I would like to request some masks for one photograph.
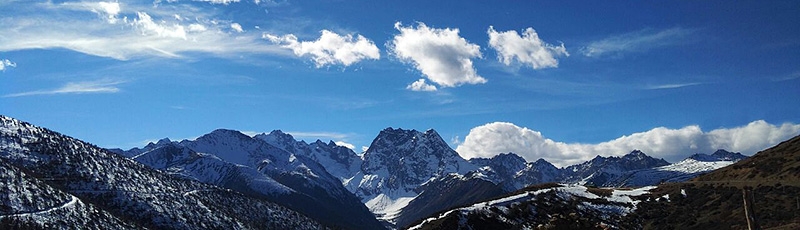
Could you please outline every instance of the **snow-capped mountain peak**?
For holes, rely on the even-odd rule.
[[[346,187],[360,197],[374,213],[379,214],[382,219],[392,219],[397,211],[403,208],[418,192],[414,190],[432,178],[443,176],[453,173],[464,174],[478,168],[464,159],[443,140],[436,131],[432,129],[422,132],[416,130],[396,129],[390,127],[381,131],[364,154],[360,172],[353,177],[345,180]]]
[[[558,168],[551,163],[542,158],[541,158],[536,161],[530,164],[545,166],[554,168]]]
[[[698,153],[691,156],[688,158],[694,160],[707,162],[722,161],[737,161],[748,157],[737,152],[736,153],[727,151],[723,149],[719,149],[713,153],[709,155],[709,154]]]
[[[268,134],[262,133],[253,137],[256,139],[262,140],[276,147],[280,148],[289,152],[296,153],[298,150],[298,145],[305,145],[305,143],[301,144],[298,143],[291,134],[285,133],[280,130],[273,130]]]
[[[172,142],[169,138],[164,138],[159,140],[158,140],[156,144],[159,145],[165,145]]]

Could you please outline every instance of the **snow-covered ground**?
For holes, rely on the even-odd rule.
[[[383,220],[394,224],[394,219],[396,218],[403,208],[407,206],[417,195],[412,193],[407,193],[405,194],[391,196],[384,194],[380,194],[364,203],[369,209],[369,210],[374,213],[379,220]]]
[[[665,171],[670,171],[686,173],[696,173],[705,172],[713,170],[727,166],[731,164],[735,163],[735,161],[699,161],[692,159],[686,159],[677,163],[676,163],[661,167],[657,167],[656,170]]]

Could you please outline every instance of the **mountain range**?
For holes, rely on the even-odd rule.
[[[5,173],[0,188],[4,189],[0,211],[0,225],[5,229],[82,229],[86,228],[109,229],[129,228],[138,229],[324,229],[324,225],[299,213],[280,205],[230,190],[192,180],[176,177],[93,145],[61,134],[4,116],[0,117],[0,165]]]
[[[378,219],[388,228],[402,227],[436,212],[514,191],[530,185],[552,182],[580,184],[590,186],[639,186],[684,180],[744,158],[741,154],[721,150],[713,154],[696,154],[676,164],[670,164],[662,159],[653,158],[638,150],[622,156],[598,157],[586,162],[561,169],[542,159],[530,163],[514,153],[503,153],[491,158],[464,159],[448,145],[435,130],[422,131],[388,128],[379,132],[368,149],[360,155],[345,147],[318,140],[309,144],[279,130],[255,135],[251,137],[234,130],[217,130],[194,140],[175,142],[165,139],[147,146],[119,152],[149,166],[180,176],[258,196],[296,210],[329,225],[362,229],[369,223],[371,229],[377,228],[371,220]],[[157,149],[170,146],[183,152],[190,152],[205,160],[175,161],[178,157],[161,155]],[[173,164],[163,164],[164,159],[173,159]]]
[[[307,228],[378,229],[406,227],[436,213],[517,192],[544,183],[571,184],[582,188],[643,186],[685,181],[707,172],[747,158],[740,154],[720,150],[712,154],[696,154],[675,164],[648,156],[637,149],[623,156],[598,157],[583,163],[560,168],[542,159],[530,163],[514,153],[503,153],[490,158],[464,159],[445,142],[435,130],[420,131],[390,128],[380,131],[367,150],[361,154],[331,141],[307,143],[279,130],[250,136],[234,130],[219,129],[192,140],[173,141],[165,138],[140,148],[128,149],[103,149],[75,139],[7,117],[2,117],[0,155],[4,168],[16,177],[30,178],[30,182],[6,181],[9,186],[27,186],[36,191],[58,190],[41,196],[40,208],[9,196],[0,207],[0,220],[23,226],[50,223],[39,219],[25,219],[13,215],[71,203],[82,208],[77,217],[91,213],[99,226],[110,226],[116,223],[133,228],[166,228],[171,229],[228,228],[235,225],[239,228],[260,228],[266,226],[297,229]],[[579,196],[568,186],[551,192],[555,196]],[[204,210],[215,213],[208,219],[196,220]],[[273,210],[266,213],[241,213],[258,208]],[[573,192],[569,193],[558,192],[565,189]],[[627,207],[631,204],[617,204]]]
[[[602,188],[573,184],[560,184],[554,183],[534,185],[509,193],[438,212],[411,224],[407,229],[628,229],[800,229],[800,204],[797,199],[800,187],[800,135],[775,146],[745,159],[740,154],[719,150],[712,154],[696,154],[676,164],[634,171],[633,175],[663,171],[694,173],[719,165],[705,164],[725,161],[727,165],[687,181],[634,188],[610,187]]]

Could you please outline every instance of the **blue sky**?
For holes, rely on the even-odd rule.
[[[765,135],[760,141],[704,138],[700,147],[684,141],[680,149],[653,148],[650,153],[672,160],[696,152],[724,146],[749,153],[799,133],[800,115],[800,5],[797,1],[609,2],[583,1],[568,2],[362,1],[197,1],[41,2],[0,0],[0,67],[0,113],[37,124],[105,147],[134,147],[162,137],[177,139],[196,137],[219,127],[260,133],[280,128],[306,140],[322,139],[349,142],[359,151],[384,127],[435,129],[466,157],[490,156],[497,151],[520,151],[529,160],[541,157],[564,164],[595,155],[618,155],[630,150],[572,150],[556,156],[547,151],[528,150],[537,140],[522,138],[522,146],[477,135],[492,122],[508,122],[519,130],[527,129],[559,143],[598,145],[662,127],[675,131],[698,125],[704,134],[716,130],[739,130],[763,119],[766,129],[731,136]],[[318,42],[324,29],[345,44]],[[509,38],[490,45],[490,29]],[[648,150],[651,141],[621,146]],[[511,147],[495,149],[479,148],[490,143]],[[422,79],[426,88],[411,89],[411,84]],[[535,38],[523,36],[528,27],[536,32]],[[458,70],[448,64],[470,62]]]

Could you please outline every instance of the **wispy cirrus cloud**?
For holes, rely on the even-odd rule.
[[[686,87],[691,86],[700,85],[704,83],[697,82],[693,82],[691,83],[687,83],[667,84],[657,85],[645,87],[645,89],[655,90],[656,89],[670,89]]]
[[[116,86],[125,82],[123,81],[102,80],[98,81],[76,82],[71,82],[67,83],[61,87],[55,89],[41,90],[32,91],[10,94],[5,95],[2,97],[17,97],[41,95],[71,94],[105,93],[116,93],[121,90]]]
[[[291,131],[286,133],[290,134],[297,138],[303,139],[304,138],[312,138],[333,139],[339,140],[341,139],[345,139],[349,137],[350,136],[349,134],[332,132],[299,132]]]
[[[62,8],[80,11],[90,11],[99,15],[105,18],[110,23],[114,24],[119,20],[118,16],[121,11],[120,2],[98,2],[80,1],[75,2],[67,2],[59,4],[45,4],[45,6],[56,8]]]
[[[612,36],[596,41],[590,43],[581,50],[584,55],[588,57],[599,57],[609,55],[617,55],[625,53],[638,52],[643,52],[655,48],[666,46],[674,45],[686,42],[688,37],[693,34],[696,30],[677,27],[661,30],[646,29]]]
[[[800,72],[794,72],[794,73],[780,77],[776,78],[773,78],[772,81],[777,82],[784,81],[788,81],[800,78]]]
[[[344,141],[353,135],[349,134],[332,132],[297,132],[291,131],[293,132],[285,132],[291,135],[297,139],[311,139],[330,140],[334,140],[337,145],[349,148],[355,150],[355,145],[349,143]],[[244,134],[252,137],[266,132],[250,131],[240,131]]]
[[[216,18],[215,14],[202,11],[191,7],[163,6],[156,7],[145,3],[89,2],[47,3],[33,4],[22,2],[11,2],[6,7],[14,7],[18,14],[0,16],[0,35],[0,52],[34,49],[52,49],[63,48],[91,55],[123,60],[139,57],[157,57],[180,58],[190,54],[209,54],[223,57],[244,54],[263,54],[288,55],[289,53],[279,47],[263,41],[258,33],[246,33],[238,24]],[[98,17],[85,17],[95,13]]]

